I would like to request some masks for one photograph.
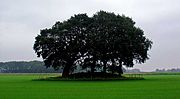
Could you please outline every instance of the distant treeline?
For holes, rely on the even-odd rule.
[[[40,61],[28,61],[30,62],[24,61],[13,61],[9,62],[0,62],[0,73],[62,73],[62,69],[58,70],[54,70],[53,68],[46,68],[46,66],[44,66],[44,62]],[[124,68],[123,67],[123,72],[126,73],[135,73],[142,72],[138,69],[132,69],[128,70]],[[73,71],[75,72],[84,71],[86,70],[81,70],[81,68],[77,68]]]
[[[156,69],[155,72],[180,72],[180,68],[173,68],[171,69]]]
[[[63,71],[61,70],[56,71],[52,68],[47,68],[45,67],[43,62],[39,61],[31,61],[27,62],[23,61],[12,61],[10,62],[0,62],[0,73],[59,73]]]

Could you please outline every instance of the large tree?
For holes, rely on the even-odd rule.
[[[87,42],[90,48],[89,48],[88,52],[93,60],[91,67],[92,71],[94,70],[95,66],[99,65],[103,66],[103,72],[107,72],[107,64],[111,64],[110,67],[113,73],[115,69],[120,74],[123,74],[122,65],[124,65],[128,67],[133,67],[134,63],[134,61],[138,63],[143,63],[149,58],[147,52],[151,47],[152,43],[152,41],[151,41],[144,36],[144,32],[139,28],[135,27],[135,23],[131,18],[124,16],[126,15],[119,16],[121,15],[116,15],[113,13],[106,12],[104,11],[100,11],[95,14],[92,18],[92,24],[90,24],[90,28],[89,34],[87,38],[91,38]]]
[[[48,29],[41,30],[40,35],[37,36],[34,46],[34,49],[38,56],[42,56],[44,60],[46,66],[48,67],[52,66],[56,69],[63,68],[63,77],[67,77],[70,71],[73,67],[78,65],[85,67],[90,67],[93,74],[95,69],[98,66],[102,66],[105,73],[108,67],[111,68],[112,74],[116,69],[122,75],[122,65],[129,67],[131,67],[135,64],[132,62],[136,61],[138,63],[144,63],[148,58],[147,51],[151,48],[152,42],[144,36],[144,32],[139,28],[135,27],[135,22],[130,18],[123,15],[115,15],[117,14],[101,11],[95,14],[91,17],[89,17],[85,14],[79,14],[72,17],[68,20],[63,22],[57,22],[52,28]]]
[[[38,57],[42,56],[43,59],[46,66],[49,67],[51,66],[55,68],[56,69],[63,68],[63,72],[62,75],[63,77],[67,77],[68,76],[71,69],[76,63],[78,59],[82,57],[85,53],[85,41],[84,43],[85,36],[85,32],[87,32],[87,29],[86,29],[90,21],[89,20],[88,16],[85,14],[78,14],[66,21],[62,22],[56,22],[56,23],[53,27],[49,29],[45,29],[41,30],[40,35],[37,36],[36,39],[34,46],[34,49],[38,56]]]

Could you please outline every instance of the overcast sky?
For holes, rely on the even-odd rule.
[[[35,38],[40,31],[40,29],[49,28],[57,21],[62,21],[67,19],[71,17],[72,15],[80,13],[86,13],[91,16],[98,11],[102,10],[112,12],[116,14],[124,14],[132,18],[136,22],[136,26],[144,30],[146,37],[153,41],[153,45],[151,50],[149,51],[150,59],[144,64],[139,65],[135,65],[135,67],[145,71],[151,71],[157,68],[180,68],[180,5],[180,0],[0,0],[0,61],[23,61],[38,60],[42,60],[41,58],[37,58],[34,52],[32,47],[34,43]]]

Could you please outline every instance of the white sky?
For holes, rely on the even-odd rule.
[[[180,68],[180,5],[180,0],[0,0],[0,61],[21,61],[38,60],[42,60],[36,57],[32,47],[34,43],[34,39],[39,33],[40,29],[49,28],[57,21],[62,21],[67,19],[71,17],[72,15],[82,13],[86,13],[91,16],[98,11],[102,10],[116,13],[117,14],[124,14],[132,18],[136,23],[136,25],[145,31],[145,35],[153,41],[153,47],[149,52],[150,58],[145,64],[135,65],[135,67],[145,71],[151,71],[157,68]]]

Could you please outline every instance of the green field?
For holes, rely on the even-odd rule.
[[[161,74],[155,75],[144,75],[145,80],[140,80],[108,81],[34,81],[31,79],[36,79],[48,76],[58,75],[56,74],[49,74],[51,75],[43,74],[0,74],[0,99],[179,99],[180,97],[180,75],[178,74],[174,75],[170,74],[170,75],[166,74],[166,75]]]

